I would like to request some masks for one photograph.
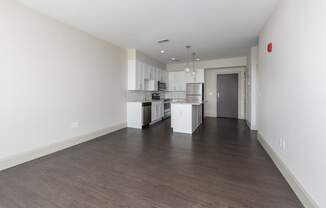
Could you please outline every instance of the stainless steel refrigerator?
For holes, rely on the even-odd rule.
[[[186,86],[186,100],[190,102],[202,102],[202,119],[204,116],[204,84],[202,83],[187,83]]]

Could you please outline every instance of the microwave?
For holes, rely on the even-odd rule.
[[[158,81],[158,91],[165,91],[167,88],[166,83]]]

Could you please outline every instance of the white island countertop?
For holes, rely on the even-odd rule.
[[[195,105],[199,105],[203,104],[203,101],[194,100],[180,99],[173,99],[172,101],[171,99],[171,104],[186,104]]]
[[[139,103],[154,102],[164,102],[164,99],[156,100],[151,100],[153,99],[149,100],[150,99],[146,100],[144,99],[142,100],[128,100],[127,103],[135,103],[133,102]]]
[[[203,104],[203,102],[199,102],[185,101],[172,101],[171,104],[186,104],[195,105],[199,105]]]

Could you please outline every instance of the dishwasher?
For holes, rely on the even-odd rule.
[[[145,102],[143,103],[142,104],[142,125],[143,127],[149,125],[151,122],[151,111],[152,103],[150,102]]]

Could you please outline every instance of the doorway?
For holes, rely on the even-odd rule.
[[[238,117],[238,81],[239,77],[238,74],[218,74],[217,77],[217,117],[228,118],[233,118],[237,119]]]

